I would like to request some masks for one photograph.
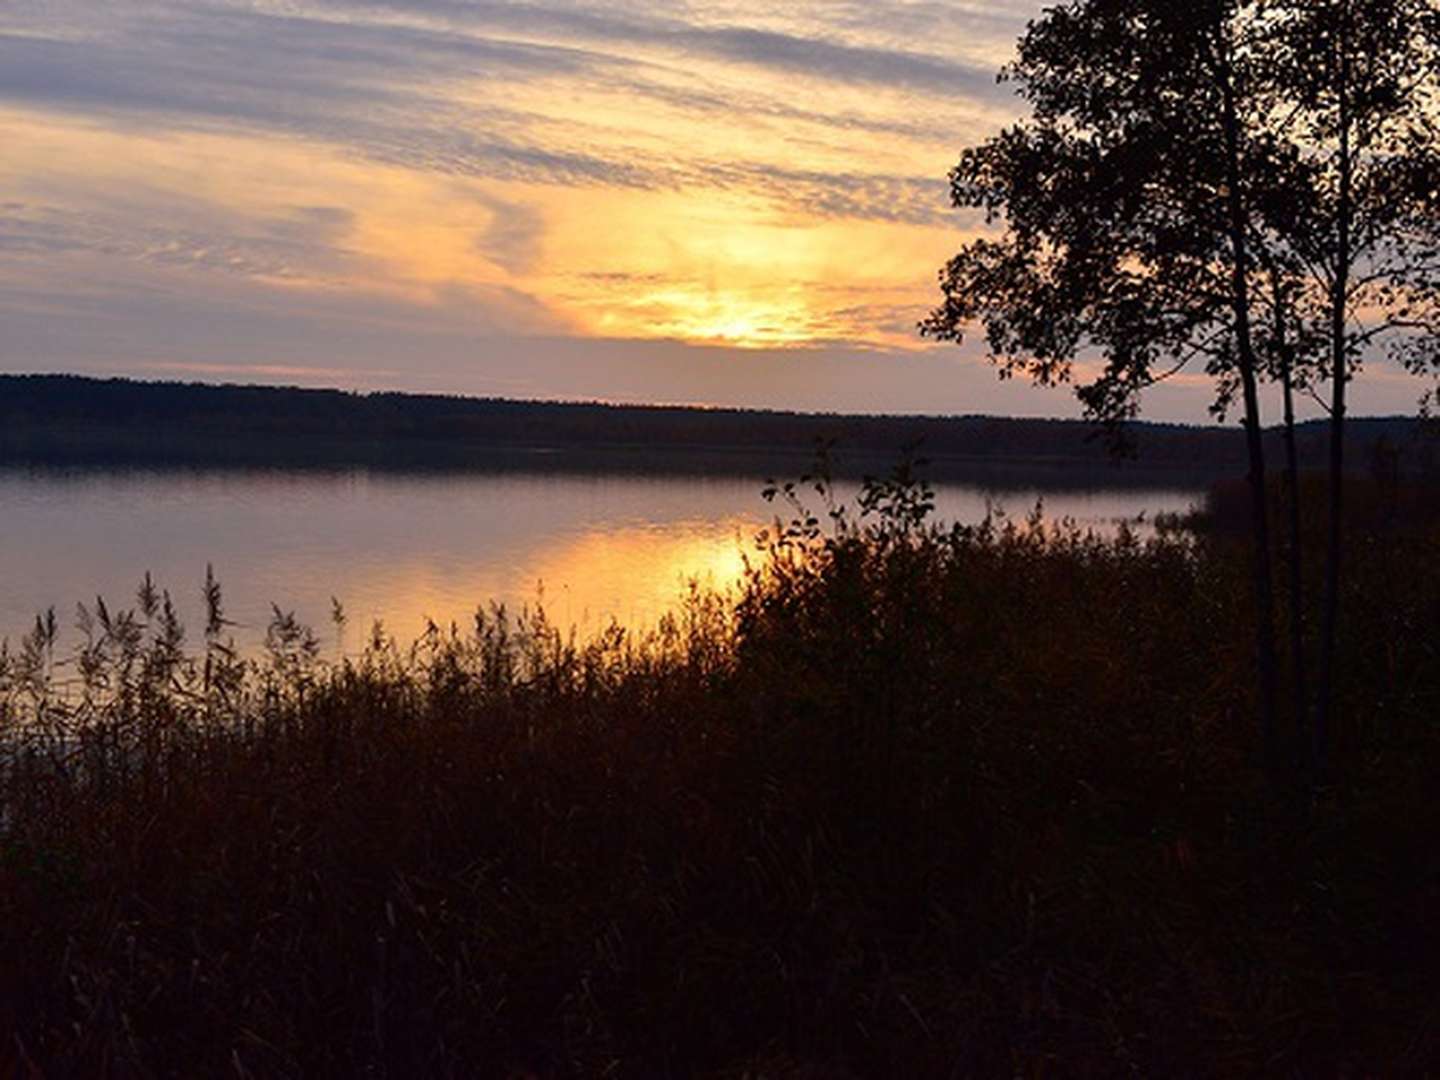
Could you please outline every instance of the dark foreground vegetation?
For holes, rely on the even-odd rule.
[[[770,536],[740,597],[697,596],[653,637],[573,643],[538,618],[490,613],[403,650],[380,634],[358,659],[323,664],[306,632],[278,615],[263,662],[244,662],[229,650],[217,591],[192,656],[152,588],[128,611],[90,609],[84,650],[60,660],[47,621],[4,662],[0,703],[0,1074],[39,1076],[874,1076],[1422,1072],[1440,1065],[1437,806],[1430,792],[1440,764],[1440,577],[1434,524],[1418,516],[1356,527],[1345,600],[1334,775],[1320,791],[1275,785],[1259,765],[1246,549],[1221,530],[1101,539],[1038,521],[929,529],[923,488],[872,484],[866,517],[803,513]]]

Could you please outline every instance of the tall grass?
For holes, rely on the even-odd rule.
[[[411,646],[375,633],[359,656],[326,661],[306,630],[278,611],[263,656],[242,658],[230,643],[217,585],[207,581],[208,621],[191,651],[166,596],[146,580],[132,609],[84,612],[80,649],[57,657],[55,621],[44,617],[0,669],[0,1072],[50,1076],[816,1076],[1311,1071],[1346,1064],[1369,1071],[1422,1070],[1437,1061],[1433,1016],[1440,948],[1430,918],[1440,883],[1427,782],[1440,758],[1439,573],[1430,536],[1383,533],[1360,545],[1348,603],[1345,770],[1336,789],[1315,806],[1272,793],[1256,765],[1245,559],[1222,534],[1098,537],[1039,519],[943,529],[929,525],[927,493],[903,472],[847,510],[799,485],[775,490],[792,508],[758,546],[738,597],[694,593],[655,633],[636,639],[620,628],[581,643],[534,614],[483,610],[467,628],[434,628]]]

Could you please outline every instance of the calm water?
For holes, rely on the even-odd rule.
[[[404,641],[422,631],[426,619],[467,624],[477,605],[495,600],[513,607],[541,600],[553,622],[591,632],[615,619],[632,627],[651,623],[678,600],[689,577],[722,588],[737,580],[755,533],[772,519],[776,509],[760,498],[761,481],[753,478],[504,472],[401,474],[354,471],[119,471],[0,468],[0,635],[15,641],[32,623],[36,613],[52,606],[68,631],[78,600],[128,603],[146,570],[173,595],[188,625],[199,629],[199,593],[207,562],[214,566],[242,644],[258,642],[273,602],[313,625],[330,647],[358,645],[375,618]],[[1197,488],[1059,491],[991,483],[937,485],[938,516],[947,521],[978,521],[991,501],[1022,517],[1043,495],[1047,517],[1071,516],[1083,524],[1111,527],[1122,517],[1185,509],[1200,497]],[[337,642],[328,625],[331,596],[345,604],[351,641]]]

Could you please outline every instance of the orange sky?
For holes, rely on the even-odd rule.
[[[934,348],[913,327],[935,299],[934,272],[976,224],[946,207],[944,174],[959,152],[1019,114],[1013,96],[993,78],[1040,0],[830,0],[820,3],[519,3],[484,0],[10,0],[0,10],[0,371],[63,371],[574,398],[909,412],[1075,413],[1069,395],[998,382],[977,346]],[[1210,392],[1202,378],[1152,394],[1149,415],[1202,420]],[[1368,392],[1405,409],[1414,386],[1380,375]]]

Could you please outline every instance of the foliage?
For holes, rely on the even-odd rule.
[[[1280,90],[1276,91],[1277,133],[1293,150],[1288,173],[1266,208],[1266,225],[1304,274],[1296,311],[1301,324],[1342,352],[1345,370],[1353,373],[1382,346],[1416,373],[1428,373],[1440,359],[1440,202],[1440,131],[1435,118],[1440,99],[1440,13],[1429,0],[1330,0],[1303,4],[1271,2],[1262,7],[1270,22],[1268,52]]]
[[[1135,0],[1089,0],[1052,7],[1021,39],[1018,60],[1004,72],[1031,106],[1031,117],[964,153],[950,175],[953,205],[983,211],[987,225],[1003,221],[1004,234],[983,236],[965,245],[941,272],[942,305],[921,326],[939,339],[959,339],[968,323],[980,322],[1003,375],[1022,371],[1044,385],[1070,381],[1077,355],[1086,350],[1102,355],[1105,366],[1077,392],[1089,415],[1108,422],[1133,418],[1143,389],[1197,358],[1221,379],[1217,408],[1225,408],[1234,392],[1237,339],[1225,119],[1228,93],[1243,80],[1232,68],[1239,60],[1221,36],[1225,17],[1210,4],[1179,5]],[[1245,175],[1269,168],[1266,145],[1247,138],[1237,149]]]
[[[959,339],[967,324],[980,323],[1004,374],[1021,371],[1046,384],[1070,380],[1077,353],[1101,353],[1105,367],[1078,392],[1089,413],[1104,421],[1133,417],[1143,389],[1196,359],[1219,380],[1216,407],[1222,414],[1235,394],[1243,320],[1252,324],[1259,361],[1272,372],[1288,352],[1298,384],[1335,376],[1325,366],[1337,309],[1348,364],[1358,367],[1371,343],[1389,337],[1395,354],[1419,372],[1434,364],[1440,215],[1435,185],[1440,145],[1434,113],[1440,91],[1440,18],[1428,0],[1230,0],[1184,5],[1137,0],[1075,0],[1049,9],[1020,40],[1018,60],[1002,73],[1031,105],[1031,117],[963,154],[950,175],[953,204],[1005,225],[1003,234],[970,241],[941,271],[942,304],[921,326],[940,339]]]
[[[1295,756],[1315,779],[1326,773],[1334,681],[1343,656],[1338,644],[1348,383],[1370,353],[1383,345],[1414,372],[1431,374],[1440,356],[1440,143],[1440,15],[1432,0],[1211,0],[1185,5],[1144,0],[1069,0],[1030,23],[1008,76],[1031,107],[1031,116],[964,154],[951,173],[952,203],[1004,228],[969,241],[939,274],[943,301],[920,329],[943,340],[957,340],[978,322],[1003,376],[1022,371],[1043,385],[1069,381],[1083,361],[1099,358],[1099,371],[1076,389],[1088,415],[1112,427],[1137,415],[1143,390],[1198,361],[1217,382],[1214,411],[1222,417],[1237,394],[1242,398],[1249,460],[1260,718],[1273,768]],[[1304,660],[1308,636],[1299,618],[1290,625],[1293,703],[1304,749],[1283,750],[1279,736],[1274,591],[1260,394],[1262,376],[1281,383],[1289,474],[1295,487],[1294,394],[1329,382],[1329,515],[1313,723]],[[1306,588],[1296,556],[1288,583],[1292,611],[1300,612]],[[1291,551],[1301,551],[1296,506],[1288,509]]]

